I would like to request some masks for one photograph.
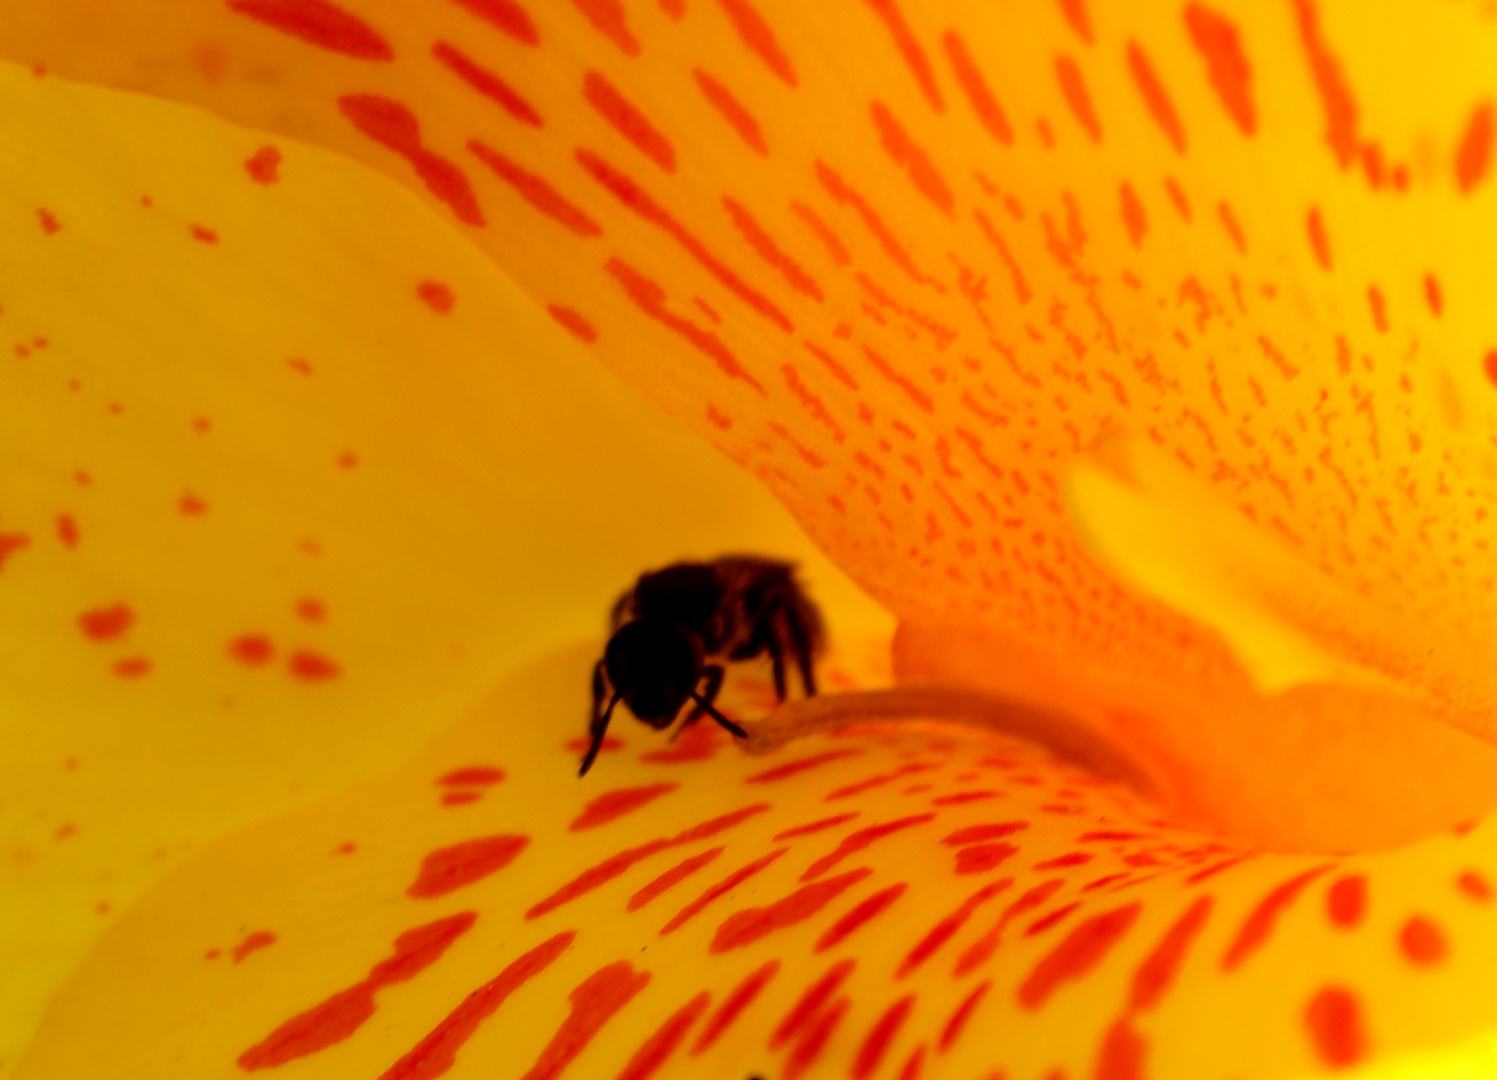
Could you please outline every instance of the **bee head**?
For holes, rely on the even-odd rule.
[[[616,631],[607,646],[604,657],[608,678],[636,718],[658,730],[669,726],[691,695],[702,675],[704,650],[701,640],[688,626],[642,617],[627,623]]]

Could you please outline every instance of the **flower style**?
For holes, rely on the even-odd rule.
[[[64,762],[36,795],[49,814],[94,758],[163,779],[194,761],[194,742],[301,762],[320,801],[202,849],[130,907],[52,1003],[16,1076],[228,1074],[287,1068],[325,1075],[1080,1077],[1310,1076],[1351,1068],[1441,1076],[1489,1053],[1491,1008],[1474,989],[1490,964],[1492,732],[1487,502],[1493,483],[1492,346],[1482,321],[1478,232],[1490,227],[1484,15],[1454,6],[1413,16],[1336,4],[959,4],[454,0],[424,5],[272,0],[109,9],[40,0],[0,12],[5,106],[27,149],[4,162],[10,271],[0,302],[14,358],[0,439],[27,467],[0,503],[0,592],[23,661],[7,685],[27,753]],[[579,786],[570,725],[592,655],[568,653],[492,688],[487,660],[523,635],[488,598],[541,561],[559,576],[647,515],[579,513],[550,553],[491,538],[526,533],[512,462],[496,462],[496,427],[538,423],[511,391],[564,335],[636,384],[765,483],[836,560],[900,619],[893,660],[900,681],[963,686],[1064,715],[1135,763],[1153,802],[1027,744],[932,728],[855,729],[752,759],[706,731],[665,746],[627,729]],[[105,817],[128,792],[94,789],[96,822],[45,821],[59,846],[151,831],[199,843],[288,803],[246,783],[219,792],[200,832],[168,826],[191,807]],[[251,130],[57,75],[202,104]],[[876,664],[844,651],[827,676],[844,689],[877,678]],[[540,305],[549,327],[507,307],[497,265]],[[62,939],[85,941],[76,916],[35,913]],[[768,707],[751,679],[734,688],[740,716]],[[457,716],[460,722],[413,758],[414,739]],[[118,895],[140,894],[155,872],[133,868]],[[16,880],[39,858],[22,831]],[[387,779],[331,794],[403,760]]]

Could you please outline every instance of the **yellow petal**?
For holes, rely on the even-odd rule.
[[[1399,840],[1397,803],[1377,780],[1395,766],[1424,786],[1444,783],[1443,763],[1469,751],[1484,763],[1411,819],[1415,830],[1489,804],[1492,758],[1439,726],[1492,738],[1490,525],[1493,478],[1485,244],[1470,240],[1491,230],[1489,48],[1477,14],[1453,7],[1428,15],[1332,0],[1281,5],[859,3],[831,15],[805,3],[451,3],[394,8],[321,0],[242,0],[183,13],[165,0],[100,17],[67,0],[17,0],[0,18],[0,49],[57,70],[195,100],[242,120],[311,137],[390,170],[456,222],[602,357],[768,482],[819,542],[919,634],[979,626],[991,648],[976,670],[911,665],[906,674],[969,680],[992,668],[1009,691],[1044,698],[1047,671],[1062,672],[1084,714],[1220,796],[1182,799],[1180,810],[1271,842],[1323,847]],[[1323,650],[1401,685],[1394,698],[1322,682],[1306,688],[1313,702],[1263,702],[1225,635],[1098,564],[1060,498],[1067,468],[1100,437],[1114,431],[1153,444],[1217,493],[1241,530],[1282,542],[1296,569],[1252,599]],[[1275,783],[1278,756],[1309,746],[1303,788],[1342,791],[1340,817]],[[1315,591],[1360,596],[1376,619],[1296,608],[1298,584],[1324,580]],[[1200,712],[1225,696],[1236,719],[1204,735]],[[1282,711],[1287,740],[1255,738]]]
[[[445,726],[514,659],[597,630],[600,605],[644,566],[736,541],[810,555],[793,524],[751,482],[659,423],[453,232],[392,183],[338,157],[145,98],[83,89],[8,66],[0,70],[0,193],[0,346],[0,776],[0,1060],[13,1063],[46,1001],[100,933],[155,880],[218,835],[388,771]],[[856,595],[821,559],[812,571],[832,598]]]
[[[1465,1042],[1492,1023],[1490,996],[1477,992],[1497,958],[1489,868],[1497,833],[1488,825],[1383,854],[1336,857],[1272,854],[1214,841],[1156,820],[1154,807],[1026,746],[928,731],[812,737],[768,759],[744,756],[720,734],[697,728],[673,745],[623,718],[589,777],[574,776],[581,741],[567,738],[596,653],[583,647],[514,677],[397,774],[221,842],[178,871],[120,921],[56,1001],[17,1080],[168,1075],[429,1078],[445,1076],[705,1077],[1092,1077],[1313,1076]],[[726,706],[743,717],[763,710],[769,689],[761,676],[730,683]],[[841,683],[868,679],[866,668],[834,659],[826,674]]]

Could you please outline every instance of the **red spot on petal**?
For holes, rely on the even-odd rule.
[[[771,960],[751,973],[730,992],[714,1015],[709,1019],[691,1052],[692,1057],[698,1056],[711,1047],[742,1013],[749,1007],[780,969],[780,960]]]
[[[36,211],[39,222],[44,233],[49,236],[58,232],[61,227],[56,217],[51,211],[44,208],[40,208]]]
[[[607,1022],[647,985],[651,977],[650,972],[638,972],[626,961],[620,961],[599,970],[570,993],[571,1011],[523,1080],[555,1080],[586,1047]]]
[[[849,821],[859,817],[861,812],[854,812],[838,815],[784,830],[776,834],[773,839],[777,841],[805,835],[810,835]]]
[[[1227,972],[1236,969],[1267,942],[1280,916],[1286,911],[1309,884],[1330,870],[1331,866],[1322,866],[1302,873],[1284,882],[1269,892],[1258,904],[1245,920],[1232,944],[1222,958],[1222,969]]]
[[[714,901],[731,891],[769,866],[790,849],[780,848],[734,871],[707,889],[699,896],[680,910],[659,930],[662,936],[670,934],[693,918]]]
[[[0,533],[0,570],[3,570],[9,557],[15,553],[29,546],[31,542],[30,537],[25,534],[8,534]]]
[[[786,763],[747,777],[744,782],[748,784],[760,784],[776,782],[839,759],[860,754],[861,750],[851,749],[843,749],[823,753],[799,760]]]
[[[232,641],[227,648],[230,656],[244,663],[254,666],[260,666],[270,661],[275,653],[275,647],[268,637],[261,635],[244,635]]]
[[[1133,246],[1137,249],[1141,247],[1142,240],[1148,229],[1147,218],[1142,204],[1131,185],[1125,182],[1120,187],[1121,209],[1123,220]]]
[[[339,110],[360,132],[403,157],[409,162],[431,195],[448,206],[461,222],[475,226],[484,226],[485,220],[467,177],[456,165],[423,147],[420,138],[420,123],[414,112],[402,103],[375,94],[349,94],[338,99]]]
[[[1251,136],[1255,131],[1256,119],[1250,93],[1251,71],[1235,25],[1223,16],[1200,3],[1189,3],[1184,10],[1185,23],[1193,43],[1207,63],[1208,77],[1226,111],[1245,135]]]
[[[640,51],[640,44],[628,28],[625,11],[621,0],[571,0],[574,7],[582,13],[595,30],[611,41],[628,56],[636,56]]]
[[[480,66],[445,41],[438,41],[432,46],[431,55],[478,93],[501,108],[514,119],[531,127],[542,127],[542,118],[536,109],[521,95],[495,73]]]
[[[438,313],[445,314],[451,311],[455,301],[454,293],[450,287],[440,282],[427,280],[418,284],[416,291],[421,300]]]
[[[535,209],[580,237],[586,238],[601,235],[602,229],[593,219],[564,197],[545,179],[525,169],[510,159],[477,140],[471,140],[466,148],[484,163],[493,173],[512,187],[518,195]]]
[[[1492,896],[1492,888],[1485,878],[1480,874],[1474,871],[1463,871],[1457,879],[1457,887],[1470,898],[1482,903],[1488,902]]]
[[[297,603],[295,607],[296,614],[301,618],[310,622],[320,622],[326,619],[326,611],[322,601],[312,598],[304,598]]]
[[[314,46],[362,60],[377,61],[392,61],[395,53],[380,34],[362,20],[325,0],[228,0],[227,5],[230,9]]]
[[[190,226],[190,232],[194,239],[204,243],[215,245],[220,241],[216,232],[203,226],[194,224]]]
[[[113,640],[123,635],[134,624],[136,617],[133,611],[123,602],[107,608],[94,609],[79,616],[77,621],[86,636],[95,641]]]
[[[1116,1021],[1108,1031],[1103,1040],[1093,1080],[1146,1080],[1148,1073],[1145,1067],[1147,1059],[1148,1043],[1131,1025],[1126,1017]]]
[[[506,775],[503,770],[488,766],[470,766],[451,771],[438,778],[437,783],[443,786],[489,786],[502,781]]]
[[[190,516],[202,515],[208,512],[208,505],[201,499],[189,493],[182,496],[179,502],[179,510],[182,514]]]
[[[855,831],[842,839],[838,846],[832,853],[817,860],[801,875],[800,881],[810,881],[823,874],[845,858],[861,852],[878,840],[908,828],[929,822],[935,818],[936,814],[928,813],[903,818]]]
[[[662,1023],[633,1056],[618,1075],[617,1080],[647,1080],[661,1068],[684,1039],[698,1019],[710,1007],[711,995],[704,990]]]
[[[797,77],[789,60],[781,48],[772,30],[764,19],[748,0],[718,0],[719,5],[732,24],[741,42],[778,78],[788,86],[793,87],[797,86]]]
[[[918,83],[926,99],[933,109],[939,113],[944,111],[944,103],[935,82],[933,70],[918,40],[910,28],[895,0],[865,0],[866,4],[882,21],[902,59]]]
[[[70,514],[60,514],[56,520],[56,529],[58,540],[65,546],[71,549],[77,546],[79,535],[75,520]],[[6,550],[5,537],[0,536],[0,566],[3,566],[4,555],[10,553]]]
[[[1455,173],[1458,187],[1463,194],[1470,192],[1485,176],[1489,163],[1493,133],[1493,106],[1489,103],[1483,103],[1473,112],[1456,153],[1455,162]]]
[[[253,953],[274,944],[277,940],[276,934],[267,931],[257,931],[250,934],[230,951],[235,963],[239,963]]]
[[[294,370],[303,375],[309,376],[313,371],[309,362],[302,358],[289,358],[286,363]]]
[[[907,890],[906,883],[899,883],[872,895],[853,907],[819,938],[814,949],[818,953],[838,945],[855,931],[883,912]]]
[[[538,45],[540,39],[533,22],[527,12],[514,0],[452,0],[456,4],[521,44],[532,46]]]
[[[942,1054],[946,1053],[959,1037],[971,1016],[991,987],[991,982],[985,980],[975,988],[954,1012],[943,1029],[938,1047]]]
[[[676,168],[674,148],[664,134],[602,74],[596,71],[588,71],[584,78],[583,97],[611,127],[667,173],[674,173]]]
[[[1329,243],[1319,209],[1312,206],[1307,219],[1307,231],[1311,245],[1317,261],[1323,270],[1330,271],[1332,266]]]
[[[943,46],[961,87],[978,119],[992,136],[1004,145],[1012,145],[1014,136],[1012,127],[1005,112],[993,94],[988,84],[972,58],[962,38],[954,31],[948,31],[942,38]]]
[[[1141,910],[1141,904],[1134,903],[1091,918],[1074,927],[1068,936],[1053,950],[1039,961],[1018,989],[1017,1000],[1022,1007],[1032,1011],[1041,1008],[1063,984],[1083,978],[1102,962],[1132,926]]]
[[[549,314],[563,327],[580,340],[589,343],[595,340],[598,336],[598,331],[584,316],[572,309],[555,304],[550,304],[547,309]]]
[[[1366,1055],[1367,1041],[1360,1006],[1351,991],[1340,987],[1332,986],[1320,990],[1306,1006],[1304,1017],[1307,1030],[1315,1050],[1323,1063],[1334,1068],[1344,1068],[1358,1063]]]
[[[273,1068],[320,1051],[350,1038],[376,1011],[375,992],[384,987],[409,980],[440,958],[449,946],[472,926],[477,914],[469,910],[404,932],[395,941],[392,955],[373,966],[366,978],[285,1022],[258,1043],[242,1053],[236,1062],[245,1072]]]
[[[503,969],[498,976],[469,993],[437,1026],[380,1076],[378,1080],[428,1080],[448,1072],[456,1062],[456,1054],[483,1022],[496,1011],[510,995],[546,969],[569,948],[575,936],[575,931],[566,931],[555,936],[523,955]]]
[[[1018,852],[1018,846],[1004,843],[980,844],[964,847],[957,854],[955,872],[959,874],[983,873],[1002,865],[1006,860]]]
[[[505,868],[522,852],[529,842],[528,836],[507,834],[475,839],[433,851],[424,858],[416,880],[405,890],[408,897],[424,899],[438,897],[472,884]]]
[[[1130,1007],[1136,1010],[1145,1010],[1154,1008],[1171,987],[1188,952],[1210,915],[1214,902],[1212,896],[1200,896],[1169,929],[1156,947],[1141,963],[1135,973],[1131,987]]]
[[[684,860],[646,884],[632,895],[625,909],[631,912],[637,910],[716,859],[726,848],[716,847]]]
[[[1440,963],[1447,957],[1448,949],[1445,933],[1430,919],[1421,915],[1415,915],[1406,922],[1399,935],[1399,946],[1410,963],[1419,966],[1428,966]]]
[[[881,101],[873,101],[870,110],[872,119],[880,137],[881,146],[890,159],[905,172],[918,191],[929,201],[949,216],[954,212],[954,198],[950,188],[931,161],[927,152],[914,141]]]
[[[915,999],[913,995],[906,995],[888,1008],[873,1025],[859,1048],[852,1065],[851,1074],[853,1080],[868,1080],[878,1069],[900,1029],[913,1007]]]
[[[332,660],[317,653],[305,650],[299,650],[292,653],[289,659],[289,668],[293,676],[304,681],[322,681],[337,677],[341,672],[340,667]]]
[[[480,800],[483,795],[479,792],[471,791],[451,791],[443,794],[440,801],[443,806],[466,805]]]
[[[1374,324],[1379,333],[1387,333],[1389,326],[1387,318],[1385,297],[1375,285],[1368,288],[1368,300]]]
[[[278,168],[282,158],[280,151],[274,146],[269,145],[258,148],[255,152],[244,164],[247,172],[255,182],[265,185],[277,183],[279,179]]]
[[[1367,878],[1362,874],[1345,876],[1332,883],[1326,895],[1327,915],[1333,925],[1347,929],[1353,928],[1360,923],[1366,911],[1367,897]]]
[[[1102,130],[1089,93],[1079,68],[1069,56],[1058,54],[1054,61],[1056,76],[1069,109],[1094,143],[1102,142]]]
[[[719,953],[752,945],[775,931],[804,921],[814,916],[845,890],[870,875],[872,871],[865,867],[847,873],[803,886],[781,899],[765,906],[744,909],[730,916],[719,926],[709,947],[710,953]]]
[[[676,790],[680,786],[675,783],[664,783],[643,787],[617,790],[600,796],[589,802],[582,812],[569,826],[569,831],[578,832],[608,824],[647,805],[657,799]]]
[[[692,73],[699,89],[708,102],[748,146],[761,156],[767,156],[768,150],[761,128],[757,120],[727,88],[709,73],[698,67]]]
[[[856,966],[856,960],[846,959],[837,963],[820,978],[812,983],[787,1013],[772,1033],[768,1045],[771,1050],[777,1049],[801,1032],[812,1019],[817,1016]]]
[[[1007,878],[985,886],[972,895],[955,910],[937,922],[905,956],[895,974],[895,978],[901,980],[907,977],[920,967],[960,930],[979,907],[1011,886],[1012,878]]]

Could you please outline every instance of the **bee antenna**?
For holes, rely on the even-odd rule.
[[[585,776],[592,766],[601,748],[612,713],[621,697],[621,691],[616,691],[612,696],[605,710],[599,719],[592,733],[592,741],[583,760],[578,774],[579,778]]]

